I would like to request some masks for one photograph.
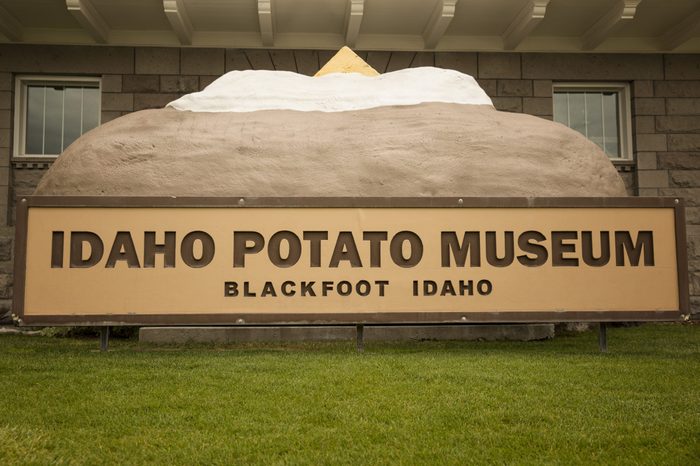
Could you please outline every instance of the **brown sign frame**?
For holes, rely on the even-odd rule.
[[[689,300],[684,203],[682,199],[665,197],[643,198],[630,197],[598,198],[540,198],[506,197],[475,198],[471,197],[403,197],[399,198],[351,197],[319,198],[295,197],[289,198],[215,197],[143,197],[27,196],[19,199],[17,205],[15,243],[15,274],[13,312],[18,318],[19,325],[32,326],[91,326],[198,325],[323,325],[378,324],[461,324],[583,322],[656,321],[680,321],[689,313]],[[326,313],[311,314],[269,313],[195,314],[144,314],[71,316],[57,315],[24,316],[24,308],[28,213],[31,207],[165,208],[170,207],[205,208],[212,207],[247,208],[277,208],[282,207],[305,208],[491,208],[505,207],[512,208],[674,208],[679,294],[679,309],[652,311],[582,311],[458,312]]]

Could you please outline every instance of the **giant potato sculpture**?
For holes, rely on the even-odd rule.
[[[584,136],[562,125],[533,116],[495,111],[489,99],[472,78],[456,71],[433,68],[417,68],[377,76],[349,50],[344,50],[314,78],[286,72],[256,71],[230,72],[201,92],[183,97],[164,109],[139,111],[111,121],[82,136],[59,157],[35,190],[38,195],[65,195],[304,197],[374,196],[626,196],[624,184],[605,154]],[[333,68],[348,74],[332,73]]]

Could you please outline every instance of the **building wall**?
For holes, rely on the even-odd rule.
[[[381,73],[410,67],[435,66],[459,70],[475,77],[499,110],[527,113],[552,120],[552,82],[628,82],[631,88],[632,122],[635,161],[616,165],[631,195],[650,196],[680,196],[686,199],[691,306],[694,313],[700,314],[700,55],[662,54],[468,53],[436,52],[359,52],[360,56]],[[85,75],[102,77],[102,124],[130,112],[163,106],[181,95],[202,89],[223,73],[232,70],[256,69],[285,70],[312,75],[334,55],[334,51],[209,49],[178,48],[0,45],[0,225],[13,225],[13,206],[18,196],[30,194],[49,165],[47,161],[11,159],[14,91],[14,76],[20,74]],[[9,309],[12,282],[8,240],[13,228],[0,229],[0,316]]]

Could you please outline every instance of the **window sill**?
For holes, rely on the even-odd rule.
[[[636,165],[635,160],[631,159],[619,159],[617,160],[611,160],[611,161],[618,172],[629,172],[633,171]]]
[[[14,168],[23,169],[21,168],[37,169],[46,168],[50,167],[55,160],[56,160],[57,156],[17,156],[11,158],[11,164]]]

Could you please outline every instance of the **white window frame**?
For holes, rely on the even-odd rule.
[[[25,154],[26,140],[26,134],[27,86],[31,84],[62,85],[68,85],[83,84],[96,86],[101,97],[102,91],[101,84],[101,77],[81,76],[37,75],[20,75],[15,78],[14,134],[13,153],[13,157],[20,158],[31,158],[54,159],[60,154]],[[101,124],[101,98],[98,101],[98,125]]]
[[[618,94],[618,116],[620,143],[620,149],[621,157],[614,158],[608,156],[612,162],[631,162],[633,158],[631,109],[630,88],[629,83],[611,82],[559,82],[553,83],[552,90],[553,94],[558,91],[569,91],[580,92],[588,90],[598,92],[612,91]]]

